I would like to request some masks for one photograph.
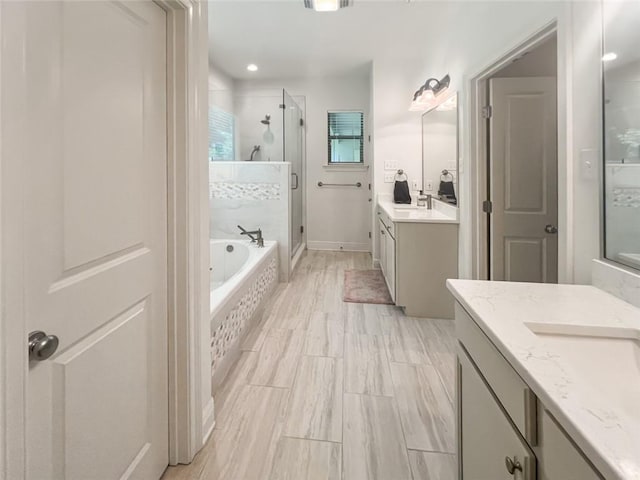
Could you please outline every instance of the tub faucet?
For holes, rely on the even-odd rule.
[[[253,231],[248,231],[241,226],[239,225],[237,226],[241,231],[241,235],[246,235],[250,238],[252,243],[257,243],[258,248],[259,247],[264,247],[264,240],[262,236],[262,232],[261,229],[260,229]]]

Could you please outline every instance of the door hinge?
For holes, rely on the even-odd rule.
[[[300,118],[299,123],[300,126],[304,126],[304,119]]]
[[[368,186],[368,190],[371,190],[371,185],[369,182]]]
[[[284,109],[286,108],[286,105],[285,104],[281,104],[280,103],[279,108]]]
[[[484,200],[482,204],[482,208],[483,212],[491,214],[492,212],[492,202],[489,200]]]
[[[304,233],[304,226],[300,226],[300,233]]]
[[[371,135],[368,135],[368,141],[370,144],[371,140]]]
[[[492,106],[490,105],[488,105],[482,108],[482,118],[487,119],[491,118],[493,113]]]
[[[372,237],[372,233],[370,232],[368,232],[368,236],[370,240]]]

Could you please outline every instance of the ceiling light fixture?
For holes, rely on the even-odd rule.
[[[327,12],[336,11],[342,8],[348,7],[353,4],[353,0],[304,0],[304,4],[305,8],[312,9],[319,12]]]
[[[604,62],[612,61],[616,59],[617,59],[617,54],[613,52],[608,52],[603,55],[602,60]]]
[[[450,84],[450,78],[448,74],[440,80],[433,78],[428,79],[414,94],[412,102],[409,108],[410,111],[425,111],[434,107],[438,104],[438,97],[447,91]]]
[[[254,64],[250,64],[246,67],[248,71],[252,72],[256,72],[258,70],[258,66]]]

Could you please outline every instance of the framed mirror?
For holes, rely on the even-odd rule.
[[[640,14],[640,2],[603,2],[604,23],[603,59],[604,91],[603,99],[604,129],[603,141],[604,167],[604,205],[603,209],[604,239],[604,258],[640,270],[640,48],[640,30],[637,25]]]
[[[436,198],[455,206],[459,205],[458,172],[458,95],[454,93],[436,107],[423,114],[422,119],[422,188],[425,194],[431,194]]]

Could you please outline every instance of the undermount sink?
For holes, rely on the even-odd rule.
[[[415,205],[411,204],[394,204],[393,207],[394,209],[399,210],[414,210],[419,208]]]
[[[536,323],[525,323],[525,326],[565,359],[576,373],[583,375],[596,390],[603,393],[607,402],[618,407],[632,416],[637,416],[640,403],[640,330],[614,327],[593,327],[589,326]]]

